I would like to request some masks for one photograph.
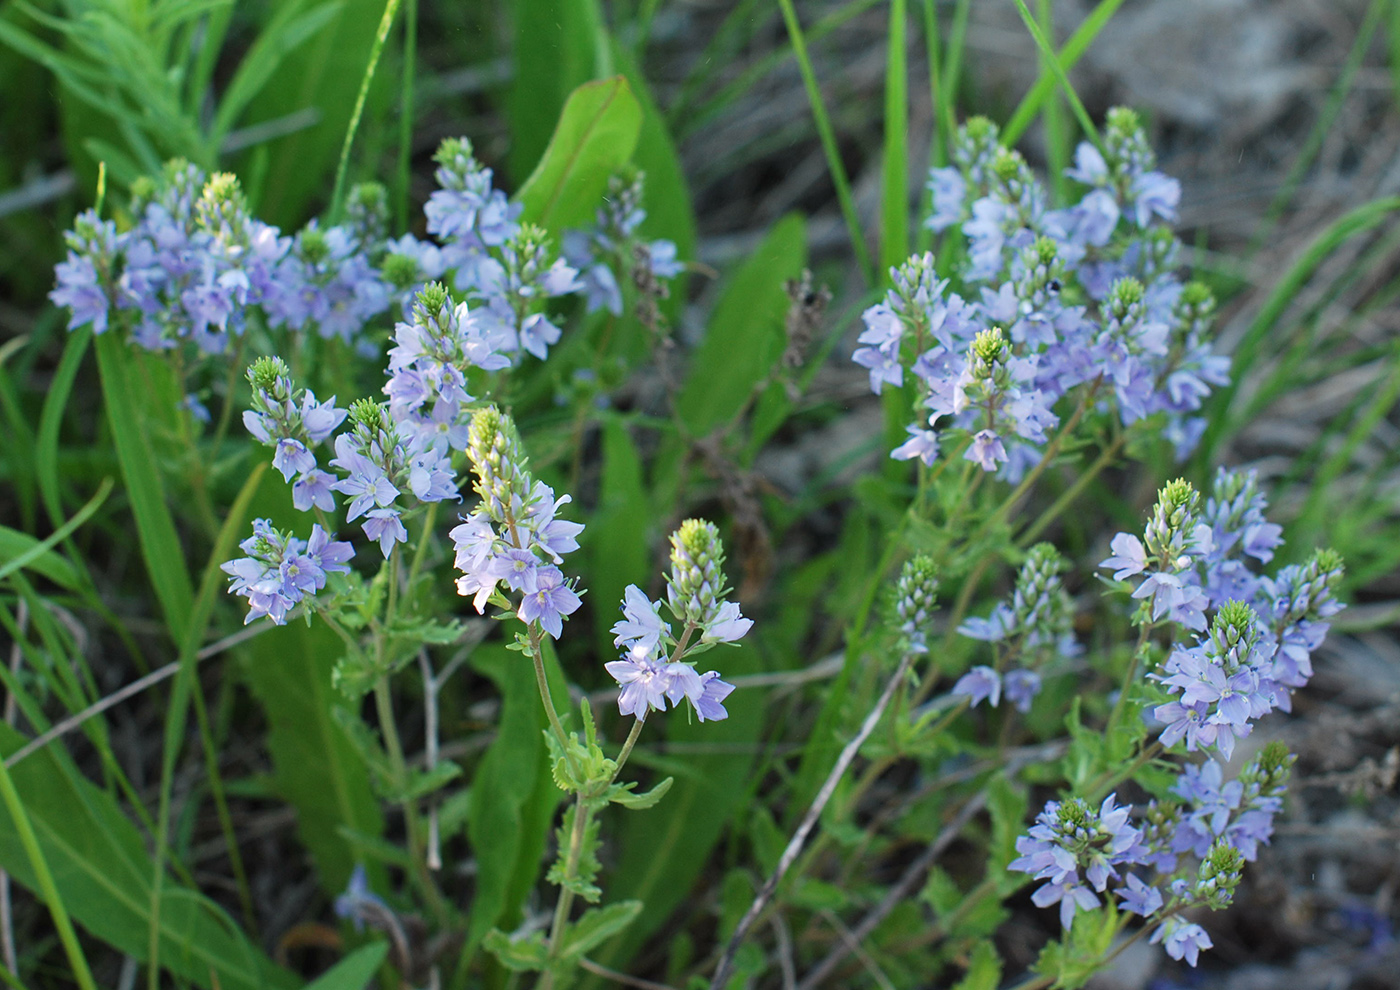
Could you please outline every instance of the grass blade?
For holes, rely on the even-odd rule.
[[[867,286],[875,286],[877,281],[869,252],[855,207],[850,183],[841,160],[834,133],[806,46],[804,35],[792,0],[779,0],[792,47],[800,69],[813,115],[843,216],[845,220],[859,268]]]
[[[1100,2],[1071,35],[1059,52],[1055,60],[1063,75],[1073,68],[1122,4],[1124,0],[1100,0]],[[1042,74],[1034,86],[1022,99],[1001,132],[1002,143],[1011,148],[1033,121],[1053,92],[1057,82],[1055,76]]]
[[[908,127],[907,0],[891,0],[885,87],[884,122],[884,141],[882,174],[881,272],[886,281],[889,270],[903,262],[909,253],[909,194],[907,133]]]
[[[33,754],[8,771],[71,918],[93,936],[140,961],[147,961],[148,887],[151,875],[145,841],[111,794],[85,780],[60,748],[51,746]],[[160,920],[160,937],[166,969],[179,981],[222,990],[279,990],[299,985],[294,976],[280,968],[235,930],[212,902],[186,887],[174,888]],[[24,885],[37,890],[38,884],[9,813],[0,816],[0,865]],[[0,724],[0,751],[9,756],[27,741],[8,725]]]
[[[86,325],[70,335],[44,400],[36,441],[35,470],[42,500],[52,523],[57,527],[63,523],[62,501],[57,461],[62,418],[78,371],[92,339],[91,325]]]
[[[73,927],[27,813],[8,770],[0,760],[0,792],[35,876],[42,898],[48,908],[78,986],[84,990],[96,990],[96,986]]]
[[[1353,81],[1367,54],[1387,8],[1400,8],[1393,0],[1371,0],[1348,57],[1313,127],[1268,208],[1257,232],[1251,240],[1246,257],[1252,256],[1265,243],[1280,217],[1294,199],[1298,186],[1320,152],[1327,135],[1351,89]]]
[[[1221,443],[1239,425],[1231,415],[1234,398],[1238,391],[1243,371],[1254,366],[1267,339],[1302,287],[1331,253],[1349,238],[1373,229],[1400,210],[1400,195],[1379,199],[1351,210],[1319,234],[1277,283],[1241,339],[1234,354],[1231,381],[1217,392],[1210,406],[1210,421],[1196,456],[1196,464],[1203,472]]]
[[[345,135],[336,172],[331,200],[330,216],[332,223],[339,219],[343,205],[344,190],[351,148],[362,117],[364,108],[378,63],[397,12],[400,0],[386,0],[383,14],[373,41],[360,86]]]
[[[95,343],[107,417],[137,530],[142,555],[172,638],[178,643],[185,641],[193,606],[193,591],[184,563],[184,553],[170,511],[156,459],[147,438],[146,426],[134,398],[145,393],[133,383],[130,372],[135,358],[124,342],[111,333],[98,336]]]
[[[249,505],[267,467],[265,460],[253,468],[229,511],[212,548],[181,642],[179,658],[180,670],[176,676],[166,714],[160,795],[157,818],[156,850],[153,862],[150,898],[149,959],[149,985],[156,990],[159,983],[161,896],[175,765],[183,738],[190,696],[200,690],[195,677],[198,661],[198,650],[225,578],[220,566],[232,557],[234,547],[245,526]],[[215,761],[210,778],[226,836],[231,833]],[[207,757],[216,760],[218,752],[205,720],[201,719],[201,738]],[[241,861],[235,848],[232,853],[235,875],[242,876]]]
[[[17,552],[0,565],[0,580],[23,567],[34,565],[34,569],[58,583],[71,587],[78,581],[70,562],[51,553],[52,549],[85,522],[105,501],[113,487],[112,478],[106,478],[96,494],[69,520],[42,541],[36,541],[32,538],[4,527],[0,527],[8,535],[0,547],[7,547]],[[19,549],[25,540],[30,542],[26,549]]]
[[[1095,126],[1069,80],[1065,70],[1049,39],[1027,6],[1025,0],[1016,0],[1016,4],[1023,21],[1038,47],[1046,69],[1050,71],[1072,109],[1084,132],[1097,147],[1102,148],[1102,143]],[[1009,146],[1010,140],[1003,134],[1003,143]]]

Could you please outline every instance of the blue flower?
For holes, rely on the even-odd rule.
[[[1002,686],[1000,675],[991,667],[982,665],[973,667],[956,682],[951,692],[954,697],[967,697],[973,707],[986,699],[991,707],[998,707]]]

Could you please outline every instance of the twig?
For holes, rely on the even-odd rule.
[[[835,929],[849,952],[856,956],[882,990],[895,990],[893,983],[855,937],[835,913],[828,909],[821,912],[821,916]]]
[[[795,990],[796,984],[796,977],[792,939],[786,923],[780,913],[775,913],[770,918],[777,944],[777,953],[782,982],[783,990]]]
[[[12,973],[19,973],[13,929],[10,877],[8,871],[0,870],[0,954],[8,971]],[[12,644],[9,663],[9,669],[15,684],[23,656],[20,641],[27,629],[29,614],[27,599],[20,599],[16,611],[16,623],[18,634]],[[17,709],[15,694],[12,690],[7,695],[4,707],[4,721],[8,726],[13,727]]]
[[[710,985],[711,990],[719,990],[726,984],[737,951],[752,926],[773,896],[786,873],[798,856],[807,838],[833,794],[840,780],[864,743],[876,727],[895,691],[904,678],[913,656],[906,653],[886,685],[881,697],[863,722],[857,735],[846,745],[785,849],[777,866],[734,931],[719,961]]]
[[[430,774],[436,769],[439,756],[438,721],[438,695],[443,682],[434,674],[426,648],[419,650],[418,659],[423,681],[425,721],[425,741],[424,764],[425,771]],[[428,810],[428,834],[426,856],[426,864],[429,870],[441,870],[439,810],[438,805],[434,800]],[[449,667],[447,673],[456,668]]]
[[[857,944],[867,938],[896,906],[909,896],[927,872],[972,818],[982,809],[986,802],[985,790],[972,797],[916,860],[912,862],[895,886],[888,891],[884,899],[864,917],[852,932]],[[850,954],[847,948],[841,946],[832,950],[798,985],[797,990],[814,990]],[[1017,756],[1007,761],[1005,771],[1009,776],[1025,765],[1044,758],[1047,747],[1027,747]]]
[[[853,951],[861,944],[897,905],[906,899],[938,858],[954,840],[974,815],[980,812],[986,801],[985,791],[972,798],[915,861],[911,863],[896,885],[890,889],[880,903],[868,913],[850,934],[850,939],[843,938],[843,944],[833,949],[797,986],[797,990],[813,990]]]
[[[626,986],[634,987],[640,990],[673,990],[675,989],[665,984],[629,975],[609,968],[584,957],[580,957],[578,963],[581,968],[598,976],[608,979]]]
[[[133,696],[175,675],[181,667],[178,660],[160,668],[103,698],[79,712],[67,717],[23,746],[4,761],[5,768],[11,768],[28,756],[98,715]],[[196,655],[196,662],[216,655],[273,627],[269,620],[249,626],[202,649]]]

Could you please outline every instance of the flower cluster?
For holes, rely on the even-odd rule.
[[[589,313],[604,309],[616,316],[622,314],[623,296],[614,271],[633,271],[634,263],[645,265],[645,271],[633,273],[633,281],[639,284],[659,283],[680,274],[683,268],[677,257],[676,244],[667,240],[642,241],[638,235],[638,229],[647,216],[642,204],[645,173],[637,172],[630,178],[612,176],[604,203],[597,211],[596,222],[592,228],[566,232],[563,241],[563,255],[578,272]]]
[[[1254,720],[1274,709],[1291,710],[1290,692],[1305,685],[1312,672],[1310,655],[1321,643],[1330,625],[1325,620],[1342,609],[1334,594],[1343,572],[1341,559],[1332,551],[1318,551],[1307,564],[1284,567],[1272,578],[1253,574],[1244,558],[1268,562],[1281,541],[1280,528],[1264,519],[1265,501],[1254,476],[1220,469],[1204,507],[1196,490],[1183,480],[1170,483],[1161,491],[1143,539],[1121,532],[1111,541],[1114,554],[1101,563],[1120,581],[1144,574],[1132,596],[1143,601],[1144,621],[1169,620],[1187,629],[1192,638],[1174,645],[1160,672],[1152,675],[1173,697],[1153,710],[1153,717],[1164,725],[1160,740],[1169,747],[1184,741],[1187,752],[1214,746],[1228,760],[1237,740],[1249,734]]]
[[[252,536],[239,545],[248,556],[223,563],[222,568],[230,577],[230,592],[248,598],[249,608],[245,624],[265,615],[276,624],[284,624],[289,612],[324,589],[328,573],[349,572],[347,561],[354,555],[350,544],[333,540],[319,524],[314,524],[309,539],[304,541],[274,529],[268,520],[255,520]]]
[[[738,604],[724,599],[723,548],[717,529],[708,521],[688,519],[671,535],[671,562],[665,606],[681,629],[678,639],[660,613],[663,601],[652,601],[634,584],[626,589],[622,607],[624,618],[612,627],[615,645],[623,648],[622,658],[604,665],[621,687],[619,705],[621,712],[643,721],[651,710],[666,710],[668,700],[672,706],[688,700],[700,722],[727,718],[722,702],[734,689],[713,670],[700,675],[688,656],[719,643],[733,643],[747,634],[753,622],[741,615]],[[692,643],[698,632],[698,646]]]
[[[247,369],[247,377],[252,387],[252,408],[244,412],[243,421],[250,434],[263,444],[274,448],[273,465],[289,483],[296,474],[293,486],[293,501],[297,510],[308,511],[314,506],[326,511],[335,509],[331,491],[336,477],[320,468],[313,449],[328,438],[347,416],[346,411],[335,406],[335,396],[321,403],[309,389],[298,391],[294,388],[288,366],[279,358],[260,358]]]
[[[928,653],[927,636],[936,599],[938,584],[932,558],[926,554],[920,554],[910,559],[904,566],[896,586],[894,611],[899,630],[906,640],[910,651],[917,653]]]
[[[299,330],[315,328],[320,334],[355,341],[366,321],[385,309],[390,291],[367,258],[367,245],[345,225],[322,231],[314,221],[293,238],[251,216],[236,178],[223,172],[208,176],[186,161],[175,160],[154,180],[143,180],[133,185],[132,222],[125,230],[89,211],[80,217],[69,237],[69,257],[56,269],[57,285],[50,298],[71,309],[70,330],[90,322],[99,334],[122,320],[136,344],[151,350],[167,350],[188,339],[204,354],[225,353],[230,337],[243,333],[251,308],[259,306],[268,325]]]
[[[561,333],[546,311],[550,299],[586,291],[590,306],[611,305],[618,279],[606,266],[632,271],[634,249],[645,248],[653,278],[670,278],[680,271],[671,242],[639,242],[635,230],[643,218],[640,179],[612,186],[616,196],[600,210],[597,229],[565,234],[577,262],[561,259],[540,228],[518,222],[522,208],[493,186],[491,170],[479,163],[466,139],[447,139],[437,152],[439,188],[425,206],[427,229],[440,243],[405,236],[389,240],[384,187],[368,182],[351,190],[343,223],[327,227],[314,220],[291,237],[251,216],[235,177],[221,173],[208,176],[186,161],[172,161],[156,181],[142,181],[133,186],[132,222],[122,227],[89,211],[81,215],[67,236],[68,255],[57,267],[53,302],[70,309],[70,330],[90,323],[98,334],[116,325],[127,327],[134,343],[151,350],[172,349],[188,339],[204,354],[225,354],[230,338],[242,333],[254,311],[267,326],[337,338],[372,356],[378,349],[363,331],[380,314],[394,309],[411,325],[417,292],[433,280],[446,278],[472,306],[474,333],[496,353],[516,359],[525,351],[543,359]]]
[[[1160,749],[1215,752],[1201,763],[1184,762],[1175,781],[1160,790],[1131,826],[1127,816],[1111,819],[1107,803],[1095,818],[1077,798],[1050,803],[1016,847],[1023,855],[1010,866],[1047,882],[1033,895],[1036,905],[1061,904],[1061,921],[1068,927],[1076,910],[1097,907],[1110,879],[1120,880],[1115,892],[1122,909],[1143,916],[1169,955],[1193,965],[1212,942],[1205,930],[1184,917],[1192,907],[1222,908],[1230,902],[1244,863],[1254,861],[1271,836],[1293,759],[1281,742],[1268,743],[1235,779],[1226,778],[1225,765],[1258,718],[1275,709],[1289,709],[1291,692],[1305,684],[1311,672],[1310,658],[1341,606],[1336,597],[1343,566],[1334,551],[1318,550],[1306,564],[1285,566],[1273,578],[1255,573],[1248,561],[1269,562],[1281,541],[1281,529],[1265,519],[1266,501],[1253,474],[1220,469],[1205,500],[1184,480],[1163,487],[1142,537],[1121,533],[1112,540],[1113,555],[1101,563],[1120,581],[1130,580],[1144,634],[1158,626],[1176,636],[1163,662],[1145,676],[1158,694],[1147,721],[1159,734]],[[966,695],[996,698],[995,670],[985,668],[969,673]],[[1014,604],[973,631],[994,634],[1016,614]],[[1116,867],[1136,867],[1118,878]]]
[[[389,378],[383,390],[389,399],[389,414],[412,435],[418,448],[441,451],[466,449],[468,404],[475,399],[466,389],[472,367],[492,372],[509,366],[510,361],[493,347],[478,310],[470,310],[466,303],[455,303],[441,283],[431,283],[418,294],[410,320],[395,324],[395,346],[390,349],[387,370]]]
[[[1109,795],[1097,811],[1078,798],[1048,802],[1027,835],[1017,838],[1016,849],[1021,855],[1007,867],[1046,882],[1033,893],[1032,902],[1043,908],[1059,903],[1061,924],[1068,930],[1077,911],[1099,908],[1101,894],[1112,893],[1121,908],[1156,925],[1149,941],[1162,944],[1170,957],[1196,965],[1200,951],[1213,945],[1203,927],[1186,921],[1182,912],[1197,906],[1220,910],[1231,902],[1245,862],[1256,859],[1260,843],[1268,842],[1291,760],[1281,744],[1271,744],[1237,781],[1222,788],[1219,764],[1187,765],[1171,791],[1183,801],[1149,805],[1140,826],[1133,823],[1131,807],[1116,805],[1116,795]]]
[[[362,398],[351,405],[349,419],[352,427],[335,438],[336,457],[329,464],[342,472],[343,477],[329,487],[349,498],[346,518],[348,522],[364,516],[363,530],[368,538],[379,543],[384,559],[388,558],[397,544],[407,540],[407,531],[401,520],[404,509],[396,500],[409,493],[421,504],[459,498],[455,476],[447,450],[423,443],[422,435],[412,433],[404,423],[395,420],[386,405]]]
[[[956,682],[952,694],[969,698],[973,705],[985,699],[995,708],[1004,689],[1007,698],[1022,712],[1028,712],[1043,683],[1038,668],[1051,657],[1076,657],[1082,650],[1073,633],[1073,605],[1059,575],[1066,565],[1052,545],[1044,543],[1032,547],[1018,574],[1010,601],[999,602],[987,618],[969,618],[957,630],[964,636],[997,644],[998,666],[976,666]],[[1018,660],[1021,665],[1002,674],[1005,664]]]
[[[555,639],[562,634],[563,619],[581,606],[580,598],[558,567],[563,555],[578,549],[577,537],[584,526],[555,518],[559,508],[572,500],[568,494],[556,499],[550,487],[532,478],[513,421],[491,405],[476,411],[470,420],[466,449],[475,475],[474,488],[481,500],[475,511],[449,533],[456,549],[455,566],[463,573],[456,583],[459,595],[474,597],[474,606],[482,613],[488,601],[509,605],[500,586],[521,596],[516,614],[523,623],[536,624]]]
[[[1149,418],[1184,456],[1195,444],[1205,423],[1196,414],[1211,388],[1227,382],[1228,361],[1211,353],[1206,339],[1214,306],[1204,285],[1182,283],[1174,271],[1179,246],[1167,225],[1174,220],[1180,186],[1154,168],[1153,159],[1134,114],[1111,111],[1102,150],[1082,144],[1068,176],[1087,188],[1076,205],[1051,211],[1046,192],[1017,153],[999,147],[995,125],[978,117],[959,130],[953,165],[931,172],[932,230],[959,229],[966,241],[965,261],[939,278],[932,255],[915,256],[891,273],[892,285],[884,300],[866,310],[854,361],[869,370],[872,391],[904,386],[907,372],[913,374],[923,412],[891,456],[933,464],[940,455],[940,439],[950,428],[959,432],[961,456],[1014,481],[1042,456],[1048,433],[1060,423],[1054,408],[1069,391],[1082,388],[1086,406],[1111,401],[1125,426]],[[948,291],[955,280],[962,293]]]
[[[1008,864],[1008,869],[1024,872],[1045,883],[1031,897],[1038,908],[1059,903],[1061,924],[1068,929],[1078,909],[1092,909],[1101,905],[1096,893],[1104,893],[1110,879],[1120,879],[1119,867],[1144,863],[1148,855],[1141,830],[1130,824],[1130,807],[1116,805],[1116,795],[1110,794],[1096,810],[1077,797],[1048,802],[1027,835],[1017,838],[1016,850],[1022,855]]]

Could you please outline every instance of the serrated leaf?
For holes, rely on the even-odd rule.
[[[405,617],[388,629],[391,636],[412,640],[420,644],[451,645],[460,640],[466,627],[461,621],[453,620],[444,622],[425,617]]]
[[[417,800],[437,791],[461,775],[461,767],[453,761],[440,763],[430,771],[413,771],[410,775],[410,781],[405,793],[395,796],[395,801]]]
[[[516,972],[539,971],[545,968],[548,956],[544,932],[534,932],[519,938],[515,938],[493,927],[482,940],[483,947],[495,957],[506,968]]]
[[[534,171],[520,189],[516,198],[523,207],[521,221],[539,224],[558,237],[566,228],[586,226],[593,218],[606,189],[608,178],[629,160],[636,145],[641,125],[641,110],[624,76],[580,85],[567,99],[549,144]]]
[[[568,807],[556,832],[558,857],[546,876],[549,882],[569,890],[590,903],[596,903],[601,899],[602,891],[594,882],[602,868],[597,856],[600,844],[598,836],[600,822],[596,816],[589,817],[584,828],[571,876],[569,866],[573,827],[580,807],[575,802]]]
[[[575,958],[584,954],[620,932],[636,918],[643,908],[642,901],[630,900],[588,910],[569,926],[566,932],[562,955],[567,958]]]
[[[675,778],[668,776],[648,791],[634,794],[631,789],[635,787],[635,782],[613,785],[606,796],[608,801],[618,804],[633,810],[643,810],[653,807],[671,788]]]
[[[959,982],[953,986],[953,990],[997,990],[1001,979],[1002,963],[992,942],[982,940],[975,945],[970,955],[967,972]]]

